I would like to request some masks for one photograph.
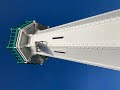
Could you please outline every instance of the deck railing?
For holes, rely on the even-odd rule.
[[[18,61],[16,62],[20,63],[24,63],[24,59],[22,57],[19,53],[16,47],[16,44],[19,31],[26,26],[33,22],[34,21],[26,21],[25,23],[15,28],[13,28],[11,29],[11,33],[9,43],[7,47],[16,58]]]

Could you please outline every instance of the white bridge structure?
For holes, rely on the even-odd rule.
[[[40,24],[35,21],[27,21],[23,24],[15,28],[12,28],[11,31],[10,41],[9,42],[8,47],[14,56],[18,59],[18,63],[35,64],[41,64],[49,58],[47,57],[53,57],[80,63],[92,65],[102,67],[116,70],[120,70],[120,10],[116,10],[114,11],[98,15],[80,20],[69,23],[62,25],[50,28],[41,24]]]

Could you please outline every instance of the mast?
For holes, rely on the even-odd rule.
[[[120,10],[117,10],[103,14],[80,20],[66,24],[50,28],[46,26],[39,24],[35,21],[28,21],[24,24],[12,30],[11,38],[8,47],[11,51],[16,57],[20,63],[42,64],[50,57],[60,58],[64,60],[67,60],[75,62],[87,64],[116,70],[120,70]],[[12,40],[12,36],[13,38],[13,44],[11,44]],[[15,36],[12,34],[15,33]]]

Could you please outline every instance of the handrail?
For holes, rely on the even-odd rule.
[[[19,31],[26,26],[33,22],[34,21],[26,21],[25,23],[15,28],[12,28],[11,31],[9,43],[7,47],[10,51],[17,59],[18,60],[17,63],[25,63],[23,58],[22,57],[19,53],[16,47],[16,44]]]

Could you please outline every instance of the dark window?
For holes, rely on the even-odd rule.
[[[64,37],[53,37],[53,39],[62,39]]]
[[[44,30],[48,28],[48,27],[41,24],[37,24],[37,27],[35,27],[39,30]]]
[[[64,53],[66,52],[59,51],[55,51],[53,52],[60,53]]]

